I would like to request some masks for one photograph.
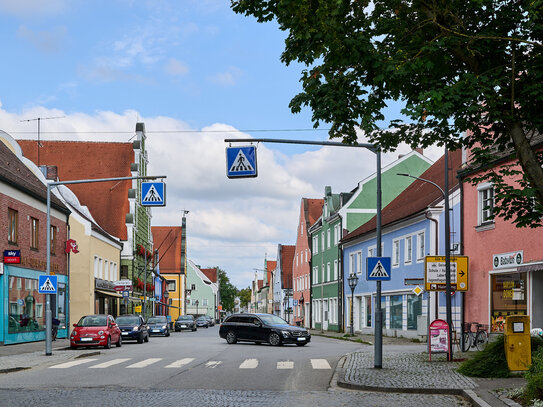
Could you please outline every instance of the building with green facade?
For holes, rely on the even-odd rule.
[[[333,194],[330,186],[325,187],[324,202],[321,217],[310,227],[308,232],[311,237],[311,326],[316,329],[342,332],[344,330],[343,289],[344,270],[339,242],[344,235],[354,230],[368,221],[376,215],[376,195],[377,191],[376,174],[361,181],[355,189],[348,193]],[[403,177],[398,177],[396,173],[408,173],[414,176],[418,176],[431,166],[432,162],[417,151],[412,151],[382,169],[381,173],[382,195],[382,207],[386,206],[409,185],[413,182],[413,178]]]

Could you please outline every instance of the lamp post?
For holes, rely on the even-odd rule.
[[[353,312],[354,296],[354,291],[358,282],[359,278],[358,277],[355,273],[351,273],[347,280],[348,280],[348,284],[351,289],[351,293],[352,293],[351,297],[350,316],[350,335],[353,336],[354,334]]]
[[[195,301],[196,309],[196,314],[197,318],[199,316],[198,312],[199,300],[197,300]]]
[[[445,147],[444,164],[445,168],[444,189],[435,183],[429,180],[407,174],[401,173],[396,175],[409,177],[428,183],[439,189],[444,199],[444,208],[445,216],[444,229],[445,237],[444,241],[445,245],[445,264],[446,286],[446,321],[449,329],[448,330],[448,360],[453,361],[452,332],[453,325],[452,322],[451,285],[450,249],[450,219],[449,206],[448,167],[448,150],[446,145]]]

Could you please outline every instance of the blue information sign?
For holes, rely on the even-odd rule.
[[[38,284],[38,293],[52,294],[56,294],[57,292],[57,276],[55,275],[39,275]]]
[[[391,280],[391,257],[367,257],[367,281],[380,281]]]
[[[244,146],[242,147],[226,147],[227,178],[246,178],[257,177],[257,163],[256,146]]]
[[[141,206],[165,206],[165,184],[162,182],[141,182]]]

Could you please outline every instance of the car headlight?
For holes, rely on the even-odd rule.
[[[162,329],[166,329],[166,325],[164,325],[163,324]]]
[[[98,335],[103,335],[104,334],[104,330],[103,332],[102,330],[98,332]]]
[[[290,332],[288,331],[281,331],[281,332],[283,336],[284,337],[286,338],[290,336]]]
[[[138,325],[137,327],[136,325],[135,328],[134,326],[132,330],[134,331],[138,331],[139,329]]]

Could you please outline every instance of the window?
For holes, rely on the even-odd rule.
[[[330,248],[331,242],[331,229],[328,229],[327,232],[327,248]]]
[[[392,252],[392,266],[399,266],[400,260],[400,242],[399,240],[395,240],[393,241]]]
[[[176,281],[174,280],[166,280],[166,288],[168,292],[171,292],[176,291]]]
[[[304,232],[304,225],[302,221],[300,224],[300,235],[303,236]]]
[[[325,247],[325,235],[323,231],[321,234],[321,250],[324,251]]]
[[[493,222],[494,193],[492,184],[483,184],[478,187],[478,219],[479,225]]]
[[[38,241],[39,225],[39,220],[35,218],[31,218],[30,226],[31,228],[31,232],[30,247],[33,249],[38,250],[39,240]]]
[[[8,242],[13,244],[17,244],[18,234],[18,213],[17,211],[10,208],[8,208]]]
[[[128,278],[128,265],[121,265],[120,271],[121,271],[120,279],[121,278]]]
[[[403,323],[403,295],[396,295],[394,296],[390,296],[390,329],[402,329]]]
[[[318,252],[318,234],[313,237],[313,245],[312,243],[313,254],[317,254]]]
[[[57,229],[55,226],[51,226],[50,231],[50,253],[51,255],[55,255],[56,251],[57,231]]]
[[[202,305],[204,306],[208,306],[208,300],[206,297],[204,300],[203,298]]]
[[[366,296],[365,298],[364,296],[365,302],[365,312],[366,316],[365,325],[367,327],[371,327],[372,325],[372,320],[371,322],[372,316],[372,300],[371,296]]]
[[[336,247],[339,243],[340,237],[340,224],[338,224],[334,226],[334,243]]]
[[[97,278],[98,278],[99,262],[99,258],[96,256],[94,256],[94,277]]]
[[[99,258],[98,261],[98,276],[101,280],[103,277],[103,262],[102,258]]]
[[[338,260],[334,260],[333,276],[333,280],[337,280],[338,278]]]
[[[414,295],[407,295],[407,330],[417,330],[417,324],[418,316],[422,314],[422,297]]]
[[[330,264],[328,261],[326,269],[326,281],[330,281]]]
[[[425,244],[425,233],[423,232],[419,232],[417,236],[417,260],[423,260],[425,257],[425,251],[426,253]]]
[[[404,260],[406,264],[408,264],[412,263],[412,236],[407,236],[405,239],[405,256]]]

